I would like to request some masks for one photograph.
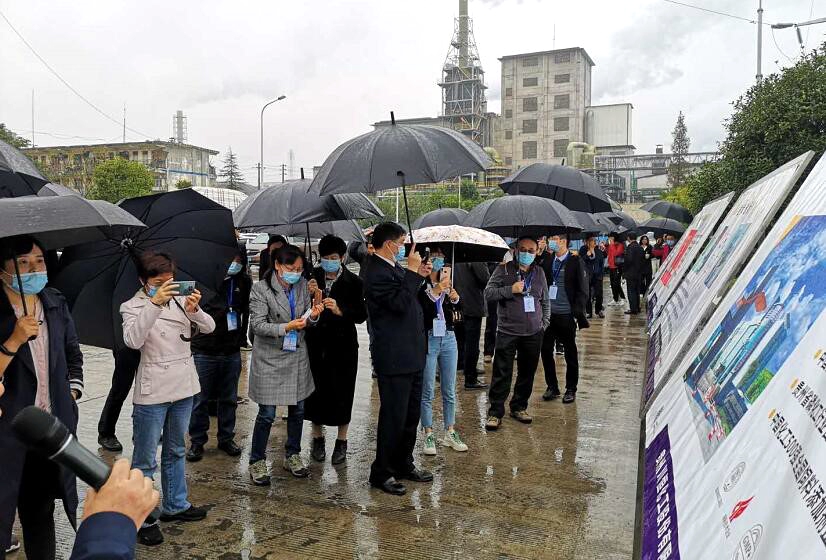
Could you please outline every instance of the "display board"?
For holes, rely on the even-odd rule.
[[[658,316],[661,310],[683,278],[692,263],[713,232],[720,219],[725,212],[734,196],[734,192],[730,192],[703,207],[688,227],[669,255],[660,266],[647,294],[647,308],[649,324]]]
[[[826,253],[826,156],[819,162],[733,285],[646,414],[643,492],[642,560],[695,559],[826,559]]]
[[[741,194],[724,218],[709,241],[686,272],[684,277],[649,328],[650,335],[646,363],[646,374],[643,390],[643,410],[656,392],[661,387],[678,359],[682,356],[699,328],[701,328],[724,294],[733,276],[752,253],[793,186],[813,157],[813,152],[807,152],[757,181]]]

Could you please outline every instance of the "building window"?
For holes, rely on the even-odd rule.
[[[132,151],[132,157],[136,159],[138,156],[139,152],[137,151]]]
[[[504,163],[508,166],[512,165],[512,157],[505,157]]]
[[[505,118],[508,119],[512,118],[512,109],[506,109],[505,112]]]
[[[556,64],[569,63],[571,62],[571,55],[570,50],[569,52],[557,53],[555,54],[555,58],[554,60]]]
[[[523,87],[530,87],[537,86],[538,84],[538,78],[536,77],[532,77],[528,78],[523,78]]]
[[[529,97],[523,99],[523,111],[527,112],[538,111],[538,104],[537,97]]]
[[[569,139],[558,139],[553,141],[553,150],[554,152],[553,157],[559,158],[567,156],[567,147],[569,143]]]
[[[522,133],[537,133],[537,119],[527,119],[522,121]]]
[[[564,83],[569,83],[570,81],[570,73],[566,73],[564,74],[555,74],[554,79],[555,83],[559,84]]]
[[[505,96],[507,97],[511,97],[513,94],[513,88],[511,87],[505,89]]]
[[[506,130],[505,133],[505,139],[509,140],[512,139],[513,135],[513,131],[511,130]]]
[[[525,67],[531,67],[538,66],[539,62],[538,57],[534,56],[530,57],[527,57],[522,59],[522,66]]]
[[[522,159],[536,159],[537,155],[537,141],[526,141],[522,143]]]
[[[554,117],[554,131],[569,131],[569,121],[570,121],[569,117]]]
[[[566,109],[570,108],[570,94],[564,94],[560,95],[554,95],[554,109]]]

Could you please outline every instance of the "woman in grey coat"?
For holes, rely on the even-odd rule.
[[[302,275],[304,262],[303,255],[297,247],[287,246],[276,251],[273,266],[253,288],[250,295],[250,326],[255,335],[250,366],[249,397],[259,405],[252,436],[252,446],[249,462],[249,473],[254,485],[270,485],[270,476],[266,461],[266,449],[277,405],[288,405],[286,453],[283,465],[285,469],[300,479],[310,474],[299,455],[304,415],[303,408],[304,400],[315,390],[303,331],[316,323],[323,307],[320,302],[320,294],[311,294],[306,280]],[[313,296],[318,300],[313,306]]]

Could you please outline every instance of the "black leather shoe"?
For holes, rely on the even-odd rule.
[[[173,514],[160,514],[160,520],[165,522],[174,521],[180,521],[187,522],[203,520],[207,515],[206,509],[191,505],[187,510]]]
[[[348,444],[347,440],[336,439],[331,461],[332,465],[338,465],[343,463],[346,461],[346,457]]]
[[[312,443],[311,456],[315,461],[319,462],[323,462],[326,458],[325,442],[325,438],[322,436],[312,438]]]
[[[576,398],[576,393],[572,391],[566,391],[565,395],[563,396],[562,401],[564,404],[568,404],[574,402]]]
[[[549,388],[544,392],[543,396],[542,394],[542,399],[546,401],[554,400],[560,396],[560,391]]]
[[[98,442],[101,447],[108,451],[115,452],[119,452],[123,450],[122,444],[119,441],[115,435],[109,436],[99,435]]]
[[[464,387],[469,390],[473,390],[486,389],[488,386],[488,384],[478,380],[469,383],[465,383]]]
[[[394,495],[400,496],[406,494],[406,487],[395,479],[391,477],[382,483],[375,483],[371,482],[371,487],[379,489],[389,494]]]
[[[220,442],[217,447],[224,452],[229,456],[233,457],[240,456],[242,452],[242,448],[236,444],[235,440],[229,440],[224,442]]]
[[[139,529],[137,533],[137,542],[145,546],[156,546],[162,544],[164,541],[164,537],[158,524],[154,524],[144,528]]]
[[[429,471],[422,469],[415,468],[411,471],[398,477],[402,479],[409,480],[415,482],[429,482],[433,480],[433,474]]]
[[[204,453],[204,449],[203,445],[199,444],[192,444],[186,454],[186,460],[190,462],[197,462],[202,460]]]

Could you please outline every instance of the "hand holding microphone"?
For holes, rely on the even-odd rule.
[[[152,480],[144,476],[139,469],[130,469],[129,460],[121,458],[113,466],[109,478],[99,491],[89,488],[86,495],[83,518],[84,520],[96,513],[111,512],[121,513],[132,519],[138,530],[142,523],[158,504],[160,495],[153,485]]]

